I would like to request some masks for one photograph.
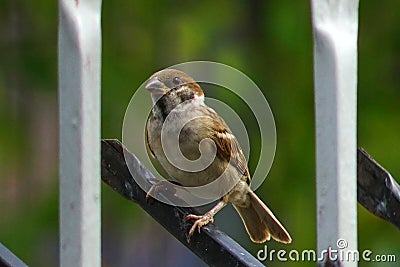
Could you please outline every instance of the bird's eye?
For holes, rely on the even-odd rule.
[[[181,83],[181,79],[178,77],[174,77],[172,81],[175,85],[179,85]]]

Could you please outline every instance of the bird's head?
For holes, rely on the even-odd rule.
[[[161,97],[168,98],[175,103],[178,102],[177,104],[181,103],[187,100],[193,99],[197,97],[203,97],[204,95],[202,90],[193,78],[181,71],[173,69],[165,69],[155,73],[150,77],[146,83],[145,87],[151,94],[153,104],[154,106]]]

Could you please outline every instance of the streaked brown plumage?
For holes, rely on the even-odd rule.
[[[171,178],[175,180],[182,185],[189,187],[205,185],[213,181],[223,173],[225,179],[234,183],[232,189],[222,197],[217,205],[203,215],[187,215],[186,220],[195,220],[193,225],[188,234],[188,241],[195,230],[213,221],[213,216],[230,201],[239,214],[252,241],[260,243],[272,238],[283,243],[291,243],[291,237],[269,209],[256,195],[250,188],[250,177],[245,158],[237,140],[223,119],[212,109],[205,104],[203,91],[197,83],[189,76],[181,71],[170,69],[165,69],[152,75],[146,84],[146,89],[150,91],[154,106],[146,127],[146,135],[149,148],[151,153]],[[161,130],[165,121],[170,114],[174,118],[169,122],[171,129],[180,125],[183,121],[187,122],[179,134],[179,145],[183,155],[190,160],[194,160],[200,157],[199,145],[202,139],[208,138],[212,140],[216,147],[216,156],[213,162],[206,168],[198,172],[190,172],[181,170],[169,162],[161,146]]]

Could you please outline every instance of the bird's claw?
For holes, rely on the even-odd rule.
[[[185,222],[189,220],[195,220],[193,224],[188,233],[187,238],[187,240],[188,244],[197,227],[199,234],[201,228],[211,222],[212,223],[214,222],[213,215],[207,212],[203,215],[197,215],[191,214],[187,215],[184,219],[184,223]]]
[[[147,180],[153,183],[148,191],[147,190],[146,197],[146,201],[149,201],[150,198],[160,193],[164,193],[167,195],[172,195],[176,193],[175,185],[171,182],[167,180],[160,180],[156,178],[150,178]]]
[[[148,202],[151,196],[151,194],[152,194],[157,190],[157,186],[161,181],[162,180],[157,180],[159,179],[152,177],[154,178],[148,178],[147,180],[152,183],[152,184],[149,190],[147,191],[146,195],[145,199],[146,197],[146,202]]]

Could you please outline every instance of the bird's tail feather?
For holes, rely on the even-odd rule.
[[[270,239],[270,236],[277,241],[284,243],[290,243],[292,240],[290,236],[286,230],[278,220],[267,206],[260,200],[254,192],[250,191],[248,193],[248,197],[250,197],[250,205],[246,208],[235,205],[233,205],[238,212],[241,218],[250,237],[253,242],[262,243]]]

